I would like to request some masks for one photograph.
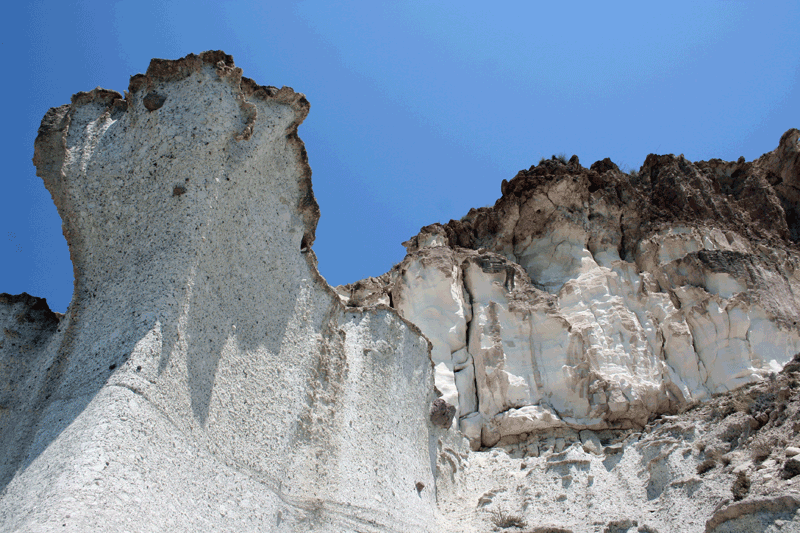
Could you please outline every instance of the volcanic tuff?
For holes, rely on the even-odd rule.
[[[577,158],[544,160],[504,184],[495,206],[470,211],[462,220],[428,226],[406,243],[407,258],[385,275],[333,289],[319,276],[312,247],[319,210],[313,195],[305,149],[296,132],[310,108],[303,94],[253,83],[224,52],[206,52],[174,61],[153,60],[145,75],[133,76],[126,96],[97,88],[44,115],[33,159],[60,212],[76,274],[73,299],[64,317],[51,313],[42,299],[0,295],[0,531],[490,531],[800,531],[800,361],[792,358],[800,349],[800,254],[800,131],[785,132],[777,149],[752,162],[689,162],[683,157],[649,155],[639,173],[625,174],[607,159],[582,168]]]
[[[419,327],[432,342],[437,386],[445,400],[457,408],[461,431],[471,439],[473,449],[497,444],[503,437],[558,427],[579,429],[640,428],[656,415],[676,412],[686,405],[714,394],[731,390],[778,370],[800,350],[800,257],[797,252],[800,157],[798,129],[785,132],[777,149],[753,162],[689,162],[683,157],[649,155],[638,173],[626,174],[607,158],[584,169],[577,158],[545,160],[502,185],[502,196],[493,207],[474,209],[459,221],[428,226],[406,243],[407,257],[384,276],[338,288],[345,302],[353,306],[383,301]]]
[[[34,161],[59,210],[75,270],[74,298],[58,327],[27,325],[23,301],[5,311],[7,329],[20,337],[4,341],[2,361],[15,376],[1,417],[0,528],[5,531],[110,531],[263,530],[316,531],[366,529],[421,530],[434,520],[433,489],[417,490],[417,482],[434,488],[430,446],[436,430],[426,417],[434,398],[427,340],[391,310],[348,311],[318,273],[311,248],[319,212],[312,192],[305,150],[296,130],[310,108],[302,93],[254,84],[223,52],[208,52],[174,61],[154,60],[145,75],[133,76],[127,96],[99,89],[73,96],[71,104],[50,110],[43,119],[35,145]],[[22,354],[15,351],[22,345],[33,347]]]

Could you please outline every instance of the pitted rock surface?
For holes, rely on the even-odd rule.
[[[305,97],[289,88],[262,87],[244,77],[226,53],[208,52],[174,61],[154,60],[146,74],[132,77],[127,95],[101,89],[74,95],[71,104],[50,110],[43,119],[35,145],[34,161],[60,212],[75,271],[74,297],[60,323],[47,316],[25,330],[26,314],[37,307],[4,295],[0,303],[5,328],[0,372],[15,379],[2,393],[0,531],[353,531],[429,531],[434,520],[435,494],[416,490],[415,482],[434,487],[430,442],[437,430],[427,417],[435,396],[427,340],[392,310],[348,311],[318,273],[312,248],[319,211],[311,189],[311,171],[297,129],[310,108]]]

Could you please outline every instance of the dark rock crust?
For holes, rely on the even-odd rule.
[[[781,138],[777,149],[751,162],[727,162],[717,159],[692,163],[683,156],[649,154],[638,173],[625,174],[608,158],[594,163],[586,170],[574,156],[567,163],[555,158],[521,171],[510,181],[502,183],[502,196],[493,207],[473,209],[462,219],[424,227],[420,234],[436,232],[441,226],[451,246],[477,249],[495,240],[505,221],[512,217],[510,213],[563,177],[570,176],[575,185],[576,200],[574,206],[563,206],[577,211],[588,205],[588,219],[600,221],[606,215],[592,208],[601,202],[624,209],[619,221],[619,251],[622,258],[630,255],[640,241],[662,228],[678,223],[694,225],[709,225],[738,232],[749,239],[780,247],[797,245],[800,238],[800,132],[791,128]],[[540,217],[533,213],[515,228],[513,238],[543,234],[548,221],[549,212]]]

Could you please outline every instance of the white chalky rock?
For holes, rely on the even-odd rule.
[[[406,244],[408,254],[403,262],[370,286],[374,299],[391,292],[395,306],[405,318],[418,325],[434,346],[437,386],[463,418],[476,410],[482,416],[461,424],[475,446],[477,422],[483,423],[482,445],[490,446],[506,436],[564,426],[593,429],[642,427],[655,415],[671,412],[685,404],[759,380],[780,368],[800,350],[800,256],[787,237],[795,227],[791,211],[780,210],[773,196],[764,199],[767,211],[742,206],[754,200],[752,194],[741,194],[740,204],[717,192],[734,173],[716,161],[694,165],[679,156],[649,156],[637,181],[619,171],[610,161],[598,162],[589,171],[576,163],[545,162],[503,184],[503,197],[491,208],[473,210],[461,220],[426,227]],[[753,181],[779,167],[788,180],[797,180],[785,169],[797,151],[788,132],[781,141],[781,159],[768,154],[752,164]],[[765,226],[754,226],[757,217],[765,219]],[[676,219],[669,225],[661,221],[670,215]],[[677,194],[686,200],[668,199]]]
[[[72,104],[48,111],[37,136],[34,160],[61,214],[75,269],[75,294],[66,316],[58,317],[37,298],[0,294],[0,531],[458,531],[469,533],[525,522],[535,530],[752,531],[796,526],[800,499],[792,491],[791,464],[777,452],[761,462],[767,442],[795,443],[797,359],[775,376],[800,348],[800,218],[800,130],[786,131],[777,149],[753,162],[689,162],[683,157],[649,155],[638,174],[623,174],[608,158],[585,170],[576,159],[544,161],[501,185],[502,196],[493,207],[471,210],[462,220],[428,226],[406,243],[408,255],[392,272],[332,290],[318,274],[312,247],[318,213],[299,127],[309,104],[289,88],[261,87],[244,77],[223,52],[209,52],[175,61],[153,60],[147,74],[133,77],[126,97],[100,89],[75,95]],[[766,378],[747,392],[713,398],[714,406],[667,417],[691,402]]]
[[[470,307],[465,302],[462,288],[463,282],[459,268],[454,262],[454,252],[448,247],[440,246],[438,239],[433,238],[427,243],[426,252],[408,264],[392,293],[395,308],[408,320],[416,324],[432,343],[431,357],[435,367],[435,383],[444,400],[457,408],[456,417],[463,416],[475,411],[474,392],[470,392],[470,385],[464,382],[470,380],[472,363],[462,356],[469,356],[464,349],[466,344],[466,325],[471,319]],[[460,390],[464,390],[465,397],[462,403],[459,397]],[[462,387],[456,386],[460,380]]]
[[[29,340],[31,365],[16,363],[18,346],[5,341],[0,349],[0,362],[11,362],[25,393],[13,392],[0,414],[0,484],[0,530],[7,531],[274,531],[433,530],[436,487],[430,446],[436,431],[427,417],[435,396],[428,341],[392,309],[348,310],[317,272],[311,247],[318,217],[305,150],[296,133],[309,108],[304,96],[287,88],[261,87],[244,77],[223,52],[208,52],[175,61],[154,60],[146,75],[133,77],[127,97],[103,89],[75,95],[70,105],[50,110],[41,124],[34,159],[62,217],[75,269],[75,293],[68,312],[46,341]]]

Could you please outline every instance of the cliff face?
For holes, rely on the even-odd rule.
[[[296,130],[310,108],[302,93],[255,85],[223,52],[208,52],[174,61],[154,60],[145,75],[133,76],[127,96],[100,89],[74,95],[71,104],[48,111],[36,141],[34,161],[61,215],[75,270],[75,292],[67,315],[55,326],[49,317],[38,331],[21,331],[27,353],[6,338],[0,350],[0,369],[23,384],[2,397],[0,529],[7,531],[51,529],[121,531],[147,523],[146,530],[422,530],[432,521],[434,502],[431,441],[436,430],[427,417],[434,397],[428,341],[392,310],[348,311],[317,272],[312,247],[318,214],[305,152]],[[10,299],[0,316],[19,316],[25,303]]]
[[[220,51],[175,60],[153,60],[146,74],[134,76],[125,96],[98,88],[46,113],[36,139],[34,162],[61,215],[75,270],[74,298],[65,317],[50,312],[43,300],[26,295],[0,297],[0,531],[256,531],[475,532],[516,527],[535,532],[787,531],[800,525],[800,368],[800,335],[799,204],[800,131],[787,131],[776,150],[753,162],[689,162],[682,157],[650,155],[637,175],[624,174],[608,159],[584,169],[577,159],[543,161],[504,184],[495,206],[471,211],[462,220],[428,226],[406,243],[407,257],[387,274],[334,290],[319,276],[312,247],[319,211],[311,189],[311,173],[297,129],[310,107],[301,93],[253,83]]]
[[[624,174],[608,158],[584,169],[577,159],[543,161],[502,184],[502,196],[493,207],[471,210],[462,220],[428,226],[405,244],[409,255],[388,274],[338,289],[351,307],[389,301],[405,318],[418,325],[432,343],[437,387],[447,402],[457,407],[461,431],[470,438],[474,449],[497,444],[501,439],[551,428],[597,429],[642,427],[656,415],[674,413],[692,402],[734,389],[778,370],[800,350],[800,257],[797,250],[797,214],[800,168],[799,130],[785,132],[777,149],[753,162],[689,162],[683,157],[649,155],[638,174]]]

